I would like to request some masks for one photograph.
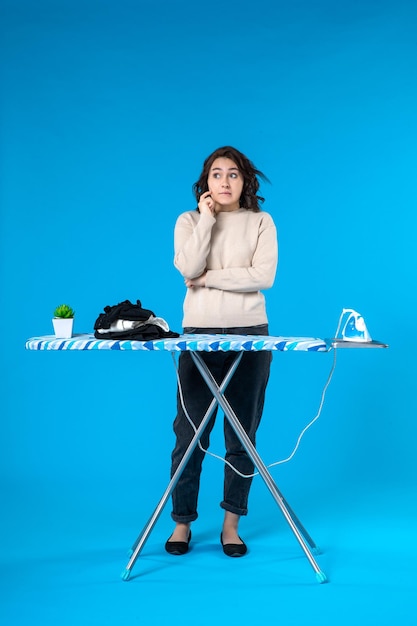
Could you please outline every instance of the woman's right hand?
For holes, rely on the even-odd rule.
[[[198,206],[200,214],[206,214],[210,215],[215,216],[215,204],[211,196],[211,191],[204,192],[206,193],[201,194]]]

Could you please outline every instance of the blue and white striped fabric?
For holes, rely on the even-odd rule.
[[[60,339],[53,336],[45,336],[30,338],[26,343],[26,349],[31,350],[120,350],[165,351],[209,351],[301,351],[326,352],[331,349],[323,339],[307,337],[293,337],[245,335],[206,335],[202,334],[190,335],[183,335],[177,338],[161,339],[149,341],[117,340],[106,340],[96,339],[93,334],[80,334],[68,339]]]

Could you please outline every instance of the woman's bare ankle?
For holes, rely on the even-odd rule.
[[[238,534],[238,527],[240,516],[236,514],[226,511],[225,514],[222,531],[222,542],[225,544],[239,544],[243,543]]]
[[[169,541],[174,541],[187,542],[189,538],[190,528],[190,523],[177,523],[171,536]]]

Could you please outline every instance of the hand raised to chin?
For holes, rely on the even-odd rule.
[[[198,205],[199,210],[201,214],[208,214],[214,216],[216,215],[215,210],[215,203],[211,196],[211,192],[207,191],[201,195]]]

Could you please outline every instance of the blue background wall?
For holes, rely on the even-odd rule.
[[[76,309],[75,332],[89,332],[104,306],[132,298],[166,319],[174,330],[181,330],[183,282],[173,266],[173,227],[178,213],[195,207],[191,189],[206,155],[220,145],[233,144],[248,155],[273,183],[261,189],[279,230],[280,261],[276,284],[267,295],[272,334],[333,336],[342,307],[354,307],[364,315],[372,336],[390,344],[389,350],[341,351],[321,418],[307,435],[294,461],[274,470],[274,477],[307,525],[315,525],[330,547],[327,568],[334,581],[349,559],[334,557],[348,535],[361,549],[353,566],[363,586],[382,569],[378,558],[371,576],[360,555],[404,538],[396,566],[403,574],[401,593],[407,593],[416,566],[407,561],[415,516],[416,369],[413,345],[416,304],[416,4],[410,0],[333,2],[329,0],[196,2],[94,1],[1,0],[1,300],[3,313],[0,477],[3,493],[4,555],[10,591],[6,623],[32,623],[29,613],[45,624],[58,618],[59,599],[48,613],[44,608],[54,595],[45,582],[45,602],[33,600],[32,578],[16,580],[30,554],[45,575],[48,554],[59,570],[66,555],[98,549],[91,561],[109,567],[108,581],[125,558],[120,549],[133,540],[166,486],[172,442],[171,424],[175,409],[175,374],[167,354],[30,353],[23,350],[27,337],[52,333],[51,315],[56,305],[66,301]],[[259,435],[259,451],[269,463],[289,454],[302,427],[315,415],[332,360],[327,354],[276,354],[264,419]],[[254,483],[250,518],[243,523],[255,540],[274,542],[277,522],[274,504],[260,481]],[[219,528],[222,466],[208,458],[202,488],[200,528]],[[102,602],[89,593],[89,623],[116,623],[121,611],[116,600],[100,618],[96,607]],[[375,622],[375,605],[363,601],[356,623],[382,623],[392,615],[384,604]],[[168,509],[152,537],[156,556],[171,526]],[[392,613],[415,623],[405,596],[392,605]],[[26,584],[28,616],[15,614],[19,584]],[[87,599],[76,596],[67,623],[81,623],[76,607]],[[153,623],[167,623],[163,607],[153,609]],[[309,577],[301,559],[294,583]],[[300,602],[295,601],[301,613],[287,623],[305,623]],[[222,454],[220,427],[212,446]],[[265,597],[258,616],[271,617]],[[326,605],[336,607],[342,596],[326,597]],[[277,515],[283,541],[293,544]],[[383,524],[384,534],[377,539],[374,531]],[[68,569],[70,587],[76,574]]]

